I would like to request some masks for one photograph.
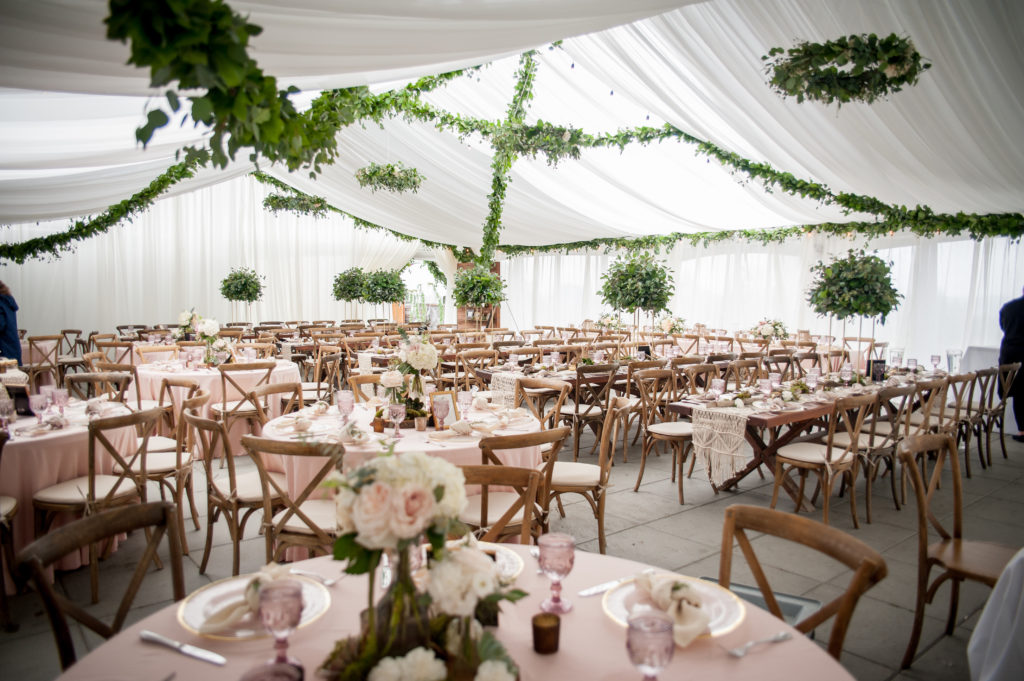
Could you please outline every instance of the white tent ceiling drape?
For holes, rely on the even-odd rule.
[[[594,133],[667,122],[732,151],[802,177],[903,205],[927,204],[938,211],[999,212],[1024,211],[1024,115],[1024,56],[1016,33],[1024,23],[1024,4],[995,0],[634,0],[357,1],[297,0],[286,3],[236,0],[230,4],[264,29],[251,52],[268,74],[306,90],[295,98],[304,107],[322,89],[369,83],[376,91],[410,78],[495,60],[491,66],[427,95],[428,101],[460,113],[500,119],[511,97],[518,52],[539,47],[539,69],[527,120],[569,124]],[[158,321],[191,304],[226,319],[216,284],[232,264],[254,265],[276,283],[255,316],[347,316],[355,310],[332,314],[328,280],[351,263],[371,268],[405,262],[417,247],[376,233],[352,232],[346,221],[267,217],[258,204],[268,190],[243,177],[252,165],[242,159],[224,171],[207,169],[176,187],[144,216],[87,243],[55,263],[32,263],[2,272],[23,303],[25,326],[41,332],[69,323],[87,327],[133,321]],[[173,162],[180,146],[201,143],[205,130],[188,125],[159,130],[147,150],[134,143],[134,129],[163,98],[148,87],[148,73],[125,65],[128,47],[104,40],[104,1],[0,0],[0,224],[92,215],[144,187]],[[504,243],[540,245],[608,236],[745,229],[870,218],[761,188],[676,142],[625,150],[592,150],[551,170],[541,158],[516,162],[502,220]],[[315,180],[268,166],[264,170],[357,216],[418,237],[479,248],[490,184],[491,149],[473,136],[462,142],[428,124],[388,121],[382,128],[351,126],[339,138],[339,161]],[[783,317],[792,326],[814,324],[801,301],[808,262],[831,251],[825,240],[813,240],[764,249],[739,242],[707,251],[678,247],[669,255],[680,287],[674,311],[724,325],[746,325],[763,313]],[[869,31],[909,35],[933,65],[917,85],[873,105],[848,104],[839,109],[781,99],[768,89],[759,58],[773,46]],[[1017,293],[1023,277],[1017,243],[990,239],[982,243],[899,243],[891,252],[909,300],[887,328],[907,345],[937,322],[932,305],[957,305],[964,333],[947,344],[996,341],[992,305]],[[505,263],[514,314],[523,323],[596,315],[593,292],[607,256],[517,258]],[[419,193],[398,195],[360,189],[352,174],[370,162],[404,161],[427,177]],[[12,242],[62,229],[66,221],[11,226],[0,237]],[[748,287],[779,294],[762,299],[749,294]],[[547,284],[566,294],[552,302]],[[563,37],[562,50],[542,49]]]

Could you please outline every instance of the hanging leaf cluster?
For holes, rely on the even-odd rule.
[[[223,297],[230,301],[251,303],[261,300],[264,291],[263,276],[256,273],[254,269],[245,267],[233,268],[227,276],[222,280],[220,290]]]
[[[902,296],[893,285],[891,275],[891,265],[875,255],[867,255],[864,250],[850,249],[845,257],[837,257],[827,264],[820,261],[810,269],[815,279],[806,299],[816,313],[822,316],[832,315],[840,319],[855,317],[880,317],[883,324],[887,315],[898,306]]]
[[[615,310],[633,313],[640,310],[653,314],[666,310],[674,289],[673,278],[665,265],[657,260],[649,253],[635,253],[618,258],[602,276],[602,286],[600,290],[603,303]]]
[[[431,260],[423,260],[424,265],[430,273],[436,283],[446,287],[448,283],[447,277],[436,262]]]
[[[424,178],[416,168],[406,168],[401,162],[394,164],[379,164],[372,162],[368,166],[358,169],[354,174],[361,188],[370,188],[374,193],[378,190],[385,190],[397,193],[409,191],[416,193]]]
[[[774,47],[762,59],[766,64],[766,72],[770,78],[769,85],[781,95],[795,97],[799,103],[807,99],[829,104],[836,101],[839,105],[853,101],[869,103],[900,91],[903,86],[916,84],[921,74],[932,66],[916,50],[910,39],[893,33],[881,39],[874,33],[846,36],[824,43],[802,42],[791,48]]]

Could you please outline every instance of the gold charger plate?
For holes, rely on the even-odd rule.
[[[266,631],[252,612],[234,626],[218,633],[202,633],[198,630],[204,620],[227,602],[240,599],[253,575],[240,575],[223,579],[209,584],[189,594],[179,605],[177,616],[179,624],[190,633],[217,640],[245,640],[268,636]],[[312,579],[292,574],[289,578],[301,583],[304,605],[301,619],[298,628],[305,627],[320,618],[329,608],[331,601],[330,593],[324,585]]]
[[[681,575],[674,575],[678,580],[688,583],[702,597],[702,607],[708,611],[709,617],[708,632],[700,637],[717,637],[731,632],[741,624],[746,614],[746,607],[743,601],[730,591],[713,582]],[[607,617],[620,626],[626,627],[628,618],[634,606],[643,604],[653,607],[645,595],[641,594],[636,586],[633,578],[604,593],[602,607]]]

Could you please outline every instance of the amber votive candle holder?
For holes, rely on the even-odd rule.
[[[560,617],[553,613],[538,613],[532,617],[533,645],[535,652],[542,654],[549,654],[557,652],[559,647]]]

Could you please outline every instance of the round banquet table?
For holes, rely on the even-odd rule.
[[[18,503],[18,512],[12,523],[14,549],[15,553],[34,540],[34,517],[32,497],[38,490],[79,476],[88,475],[88,419],[84,413],[85,403],[77,402],[66,407],[65,413],[71,425],[60,430],[50,430],[35,434],[29,429],[37,422],[33,416],[20,416],[10,426],[12,437],[4,447],[0,475],[0,494],[14,497]],[[117,430],[111,437],[111,444],[122,452],[128,453],[134,450],[136,436],[133,427]],[[70,554],[57,562],[57,568],[65,570],[76,569],[89,560],[86,551],[80,554]],[[112,467],[111,458],[102,455],[98,462],[101,473],[109,473]],[[70,517],[57,519],[56,525],[69,521]],[[5,583],[10,591],[13,581],[8,578]]]
[[[224,398],[221,374],[216,368],[202,368],[186,369],[182,360],[149,363],[137,366],[138,385],[130,388],[126,395],[126,400],[130,405],[136,397],[136,389],[141,395],[142,399],[159,400],[163,379],[172,377],[192,380],[199,384],[199,389],[210,393],[210,399],[200,415],[211,419],[211,405],[221,403]],[[278,360],[269,380],[270,384],[301,382],[298,366],[289,360]],[[247,426],[243,418],[233,421],[229,435],[232,452],[239,455],[241,436],[247,432]],[[240,385],[248,389],[255,387],[264,371],[244,371],[232,373],[234,380]],[[175,406],[179,405],[184,390],[176,387],[171,390]],[[230,401],[240,399],[241,395],[228,383],[229,393],[226,398]],[[280,400],[271,400],[271,414],[280,415]]]
[[[559,653],[539,656],[532,649],[531,619],[549,590],[549,581],[534,570],[535,562],[528,554],[528,547],[506,545],[524,559],[525,567],[515,584],[530,595],[515,604],[503,603],[499,626],[494,631],[520,668],[520,680],[583,679],[618,681],[642,677],[629,662],[625,647],[625,629],[604,615],[601,596],[578,597],[578,590],[619,577],[633,575],[648,567],[630,560],[577,551],[574,569],[564,582],[564,592],[574,603],[574,611],[562,616]],[[246,670],[270,658],[273,644],[269,637],[241,641],[219,640],[190,633],[177,622],[178,604],[173,604],[133,625],[77,662],[59,679],[99,681],[160,680],[174,670],[177,678],[192,681],[238,679]],[[685,649],[676,649],[671,665],[660,674],[661,679],[820,681],[824,679],[850,681],[854,678],[819,646],[767,612],[748,605],[744,619],[735,629],[715,639],[701,638]],[[326,614],[291,634],[289,652],[303,662],[308,680],[315,678],[315,672],[337,640],[357,633],[360,610],[366,606],[366,576],[347,576],[329,589],[331,601]],[[223,668],[138,640],[141,629],[149,629],[179,641],[215,651],[229,660]],[[731,658],[725,650],[752,639],[765,637],[786,629],[794,636],[790,641],[759,647],[742,659]],[[343,565],[326,556],[296,564],[302,568],[332,577],[337,575]]]

